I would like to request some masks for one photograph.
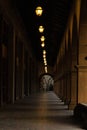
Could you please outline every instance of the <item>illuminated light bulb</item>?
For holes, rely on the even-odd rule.
[[[46,61],[46,58],[44,58],[44,61]]]
[[[38,6],[35,11],[35,12],[37,16],[41,16],[43,12],[43,10],[41,6]]]
[[[43,41],[41,45],[43,48],[45,45],[45,43]]]
[[[47,62],[43,64],[46,66],[47,64]]]
[[[40,36],[42,37],[40,38],[43,43],[45,41],[45,37],[44,36]]]
[[[44,60],[44,64],[48,63],[46,62],[48,61]]]
[[[47,55],[43,54],[43,58],[46,58],[46,56]]]
[[[43,50],[43,54],[46,54],[46,50]]]
[[[39,31],[41,34],[44,30],[43,26],[39,26]]]
[[[48,71],[47,70],[47,66],[45,66],[45,70],[46,74]]]

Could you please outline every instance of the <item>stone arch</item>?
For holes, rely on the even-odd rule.
[[[39,80],[39,85],[40,83],[39,87],[40,85],[40,90],[43,90],[48,91],[53,90],[54,80],[53,75],[52,75],[48,73],[44,73],[40,75]]]

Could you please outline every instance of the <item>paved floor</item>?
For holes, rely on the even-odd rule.
[[[82,130],[78,124],[74,121],[73,115],[73,111],[68,110],[68,109],[67,105],[63,105],[65,104],[52,92],[46,92],[39,94],[26,97],[22,100],[18,101],[13,105],[9,105],[5,107],[0,109],[0,130]]]

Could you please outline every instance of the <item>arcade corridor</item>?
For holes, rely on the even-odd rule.
[[[18,101],[16,101],[14,105],[9,105],[5,107],[0,109],[0,130],[81,130],[80,126],[81,125],[76,122],[75,121],[73,117],[73,112],[72,110],[68,110],[68,106],[63,104],[65,103],[61,101],[52,91],[47,91],[49,92],[43,92],[36,94],[30,96]]]
[[[45,1],[37,0],[0,0],[0,130],[38,130],[78,130],[83,128],[87,130],[87,0],[49,0]],[[36,15],[36,12],[42,11],[43,12],[41,16]],[[37,10],[37,1],[41,8],[38,8],[41,10]],[[43,26],[43,32],[40,32],[42,29]]]

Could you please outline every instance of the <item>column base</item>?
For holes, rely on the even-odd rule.
[[[70,103],[68,107],[70,111],[71,110],[75,110],[74,109],[76,105],[76,103]]]

